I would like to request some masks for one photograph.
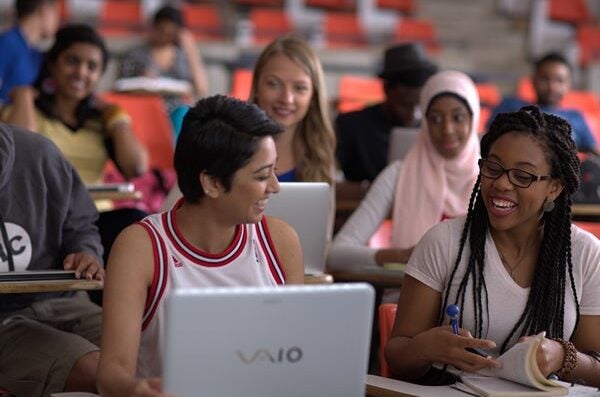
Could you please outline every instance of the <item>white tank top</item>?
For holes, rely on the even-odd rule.
[[[146,229],[152,242],[154,257],[154,276],[147,298],[144,311],[137,367],[137,377],[153,377],[162,375],[160,348],[162,340],[165,311],[163,303],[165,297],[171,290],[190,287],[253,286],[275,286],[285,284],[285,275],[268,230],[265,216],[259,223],[238,225],[232,243],[220,254],[210,254],[197,249],[187,241],[178,228],[175,219],[175,212],[181,205],[181,200],[172,210],[159,214],[150,215],[138,223]]]

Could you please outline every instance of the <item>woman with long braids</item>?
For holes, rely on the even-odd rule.
[[[600,345],[600,242],[592,235],[571,224],[571,196],[579,187],[579,163],[569,124],[561,118],[540,112],[537,107],[524,107],[519,112],[499,114],[481,140],[480,172],[471,195],[467,216],[446,221],[432,228],[417,245],[409,261],[398,304],[397,315],[391,338],[386,347],[386,358],[395,377],[416,382],[426,382],[435,371],[434,363],[447,364],[469,372],[499,365],[494,357],[528,337],[547,331],[536,358],[545,377],[552,373],[567,381],[580,381],[600,387],[600,363],[597,359]],[[459,335],[454,335],[444,319],[444,307],[455,302],[462,310]],[[485,358],[467,351],[467,347],[487,349],[492,357]]]

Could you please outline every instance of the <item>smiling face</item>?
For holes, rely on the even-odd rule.
[[[509,181],[508,176],[505,172],[498,179],[494,179],[482,176],[481,183],[481,194],[487,210],[491,231],[511,231],[519,233],[536,233],[541,216],[543,203],[547,200],[555,200],[563,189],[558,179],[551,179],[532,182],[528,188],[517,187]],[[487,159],[501,164],[505,169],[516,168],[539,176],[551,174],[551,166],[539,142],[526,133],[508,132],[498,138],[492,145]]]
[[[460,154],[468,142],[471,130],[472,118],[465,104],[457,98],[449,95],[441,95],[433,100],[430,105],[426,117],[427,125],[431,140],[433,145],[440,155],[448,159],[454,158]]]
[[[82,100],[91,94],[96,87],[102,73],[103,64],[102,51],[96,45],[81,42],[72,45],[58,55],[57,59],[50,65],[50,73],[56,85],[56,94],[60,97],[71,100]]]
[[[269,136],[262,138],[257,150],[248,163],[234,174],[230,190],[226,192],[222,191],[222,196],[223,200],[222,205],[225,211],[232,217],[233,223],[237,224],[244,223],[258,223],[261,219],[270,195],[279,192],[279,184],[274,169],[277,156],[275,145],[273,138]]]
[[[301,67],[283,54],[275,54],[265,64],[258,78],[256,93],[256,102],[274,121],[287,130],[295,129],[307,114],[313,95],[313,87],[311,76]]]

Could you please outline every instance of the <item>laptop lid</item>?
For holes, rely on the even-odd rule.
[[[397,160],[402,160],[413,145],[420,129],[411,127],[394,127],[390,132],[390,139],[388,149],[388,163]]]
[[[163,391],[182,397],[194,397],[200,395],[215,397],[243,396],[248,397],[299,397],[316,396],[339,397],[364,397],[374,299],[374,290],[370,285],[362,283],[345,284],[288,286],[284,287],[249,287],[194,289],[186,289],[173,292],[167,299],[167,316],[163,354]]]
[[[325,269],[325,254],[328,238],[328,230],[330,218],[329,212],[331,200],[331,193],[329,184],[322,182],[281,182],[280,187],[280,192],[271,196],[265,210],[265,214],[278,217],[290,224],[298,233],[303,251],[305,270],[305,274],[322,274]]]

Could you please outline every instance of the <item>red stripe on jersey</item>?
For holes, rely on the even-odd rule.
[[[175,211],[169,211],[161,216],[162,225],[166,235],[177,251],[194,264],[209,267],[219,267],[227,265],[236,259],[243,252],[247,239],[247,234],[244,225],[237,225],[234,237],[232,243],[228,246],[224,252],[217,254],[211,254],[198,249],[188,242],[179,229],[175,220]]]
[[[168,256],[166,251],[166,247],[155,228],[148,220],[138,223],[144,227],[149,235],[153,247],[154,265],[154,271],[152,283],[148,292],[144,310],[142,326],[142,331],[145,330],[153,318],[163,296],[166,287],[168,276]]]
[[[269,230],[267,226],[266,216],[264,216],[260,223],[255,225],[259,241],[265,255],[272,276],[278,285],[285,285],[285,272],[280,264],[281,262],[271,238]]]

